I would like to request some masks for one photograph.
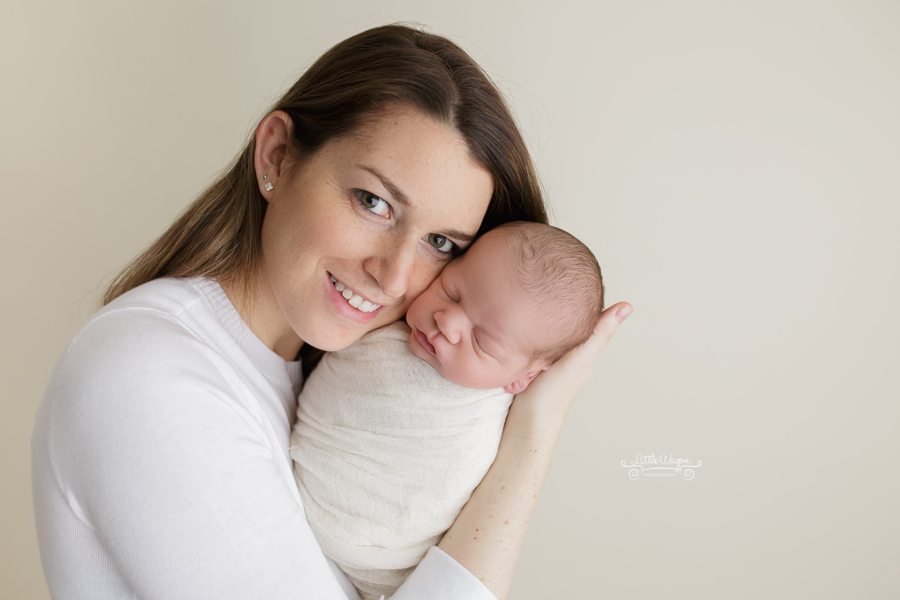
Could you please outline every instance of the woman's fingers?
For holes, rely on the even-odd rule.
[[[619,326],[633,311],[633,307],[628,302],[619,302],[603,311],[592,334],[585,343],[569,352],[563,359],[571,359],[574,363],[572,367],[576,372],[572,374],[581,385],[589,378],[597,358],[601,351],[613,337]]]
[[[533,381],[525,391],[517,395],[513,407],[516,414],[531,419],[533,423],[541,423],[552,431],[560,427],[571,403],[585,385],[590,377],[596,359],[602,349],[613,337],[618,327],[633,311],[633,307],[627,302],[620,302],[604,310],[590,338],[584,343],[568,352],[558,361]]]
[[[600,352],[612,338],[620,325],[633,311],[633,307],[627,302],[620,302],[603,310],[590,338],[584,344],[571,350],[562,358],[560,362],[564,361],[576,363],[575,369],[579,371],[589,371]]]
[[[569,351],[546,372],[537,378],[531,385],[547,386],[555,388],[559,395],[573,397],[581,388],[590,376],[594,364],[600,352],[613,337],[618,327],[633,311],[633,307],[627,302],[620,302],[604,310],[590,338],[582,344]]]
[[[591,337],[586,343],[599,345],[598,351],[610,341],[614,335],[619,325],[627,319],[633,311],[633,307],[627,302],[619,302],[603,311]]]

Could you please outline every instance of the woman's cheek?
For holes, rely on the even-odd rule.
[[[411,303],[417,297],[425,291],[438,276],[447,263],[442,263],[437,261],[431,257],[425,257],[424,264],[412,278],[407,295],[407,303]]]

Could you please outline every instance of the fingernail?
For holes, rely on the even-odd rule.
[[[627,304],[617,309],[615,315],[618,322],[621,323],[625,321],[629,317],[633,311],[633,307]]]

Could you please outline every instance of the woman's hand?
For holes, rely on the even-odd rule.
[[[633,308],[628,302],[619,302],[603,311],[591,337],[581,345],[571,350],[547,370],[536,378],[525,391],[517,395],[510,410],[510,416],[524,419],[540,429],[556,433],[560,429],[573,400],[583,388],[590,377],[593,366],[599,353],[612,338],[618,327],[633,312]]]

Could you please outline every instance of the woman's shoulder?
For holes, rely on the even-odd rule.
[[[122,295],[95,314],[69,343],[54,368],[36,416],[32,442],[35,469],[40,472],[80,508],[89,522],[122,522],[123,516],[113,510],[130,510],[129,498],[150,498],[154,504],[166,503],[171,495],[200,509],[232,492],[233,481],[267,482],[273,494],[289,490],[282,482],[293,483],[285,452],[287,440],[287,411],[277,414],[279,397],[269,407],[261,379],[248,359],[241,360],[225,343],[218,343],[201,329],[211,309],[197,281],[153,281]],[[280,418],[285,421],[283,434],[279,433]]]
[[[196,285],[197,279],[162,278],[148,282],[123,294],[97,311],[73,337],[62,353],[60,364],[79,358],[92,358],[95,366],[107,370],[117,364],[123,364],[140,357],[146,366],[151,366],[145,361],[155,355],[160,358],[170,355],[182,355],[202,350],[203,344],[198,344],[197,324],[204,320],[203,297]]]
[[[88,321],[88,325],[110,313],[139,309],[153,311],[162,316],[167,315],[177,318],[185,313],[197,308],[218,285],[214,280],[203,277],[163,277],[149,281],[122,294],[103,307]]]
[[[70,395],[78,389],[78,397],[99,399],[106,393],[124,393],[127,389],[132,397],[173,387],[183,388],[200,382],[207,388],[221,388],[223,383],[235,377],[234,360],[228,360],[228,339],[206,298],[204,287],[216,283],[202,278],[163,278],[148,282],[121,295],[94,314],[75,335],[62,352],[52,374],[48,391],[49,395]]]
[[[188,335],[181,337],[182,341],[195,336],[215,345],[217,334],[229,330],[230,321],[241,320],[222,288],[216,280],[205,277],[162,277],[145,283],[122,294],[96,312],[73,338],[73,342],[84,336],[88,332],[103,332],[114,338],[147,334],[146,329],[173,331],[178,328]],[[176,336],[168,338],[175,342],[180,338]]]
[[[147,422],[170,414],[172,422],[187,422],[189,414],[213,416],[212,409],[231,415],[240,414],[245,422],[259,422],[261,417],[246,393],[249,367],[242,370],[223,344],[218,344],[203,328],[209,308],[204,305],[203,291],[197,287],[200,281],[166,279],[152,281],[124,294],[96,313],[71,340],[56,363],[44,394],[43,409],[57,423],[65,423],[70,432],[78,433],[77,423],[84,423],[84,431],[77,435],[97,435],[97,422],[114,423],[117,429],[146,428]]]

